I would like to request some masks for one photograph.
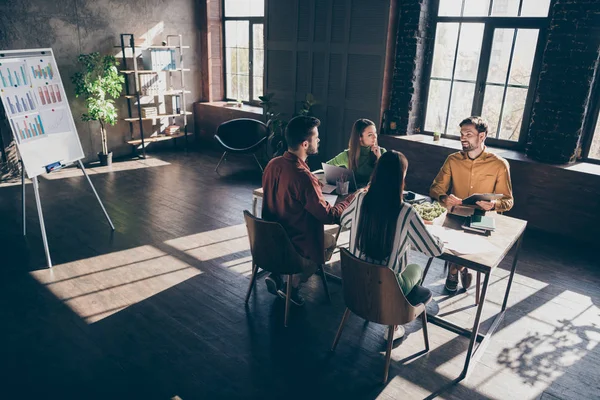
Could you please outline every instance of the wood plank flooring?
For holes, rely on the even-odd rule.
[[[389,383],[380,385],[385,349],[382,327],[351,316],[335,353],[328,352],[344,309],[340,284],[330,283],[332,303],[327,302],[318,278],[311,279],[303,291],[308,302],[303,309],[292,309],[289,328],[283,328],[283,303],[267,293],[262,279],[246,308],[243,303],[250,269],[250,256],[242,212],[251,208],[252,190],[260,185],[260,172],[251,158],[232,157],[214,174],[219,154],[207,151],[156,153],[147,160],[122,160],[109,169],[89,168],[90,175],[117,229],[112,234],[81,172],[70,168],[40,180],[41,192],[54,269],[47,271],[31,185],[27,185],[27,239],[21,236],[20,186],[0,184],[0,364],[0,398],[121,399],[305,398],[424,399],[455,378],[462,368],[468,341],[430,324],[431,353],[417,358],[410,357],[424,348],[419,321],[407,326],[407,336],[393,351]],[[600,264],[592,249],[565,239],[527,232],[505,319],[468,380],[439,395],[446,399],[600,399],[600,347]],[[435,261],[425,284],[436,292],[429,310],[469,327],[474,317],[474,290],[448,297],[443,291],[443,263]],[[500,308],[512,252],[493,276],[483,317],[486,330],[495,311]],[[414,252],[411,260],[424,265],[426,258]]]

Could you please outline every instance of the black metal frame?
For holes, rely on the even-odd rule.
[[[461,381],[467,377],[470,371],[470,364],[472,360],[477,360],[485,350],[490,341],[492,336],[504,317],[511,288],[525,231],[523,230],[513,246],[516,246],[516,251],[513,259],[512,266],[505,293],[501,310],[496,316],[489,330],[484,334],[479,333],[482,312],[485,301],[492,269],[488,267],[484,268],[477,264],[473,263],[469,263],[468,268],[469,268],[484,274],[484,279],[473,328],[470,330],[457,325],[443,318],[428,313],[427,316],[429,322],[440,327],[461,335],[471,338],[467,352],[464,367],[459,376],[448,385],[453,385]],[[454,262],[458,261],[457,258],[444,254],[438,258]],[[434,258],[430,258],[423,274],[423,282],[425,279],[426,275]],[[446,386],[430,396],[432,398],[436,396],[442,391],[446,390],[449,386]],[[480,343],[476,348],[475,343]]]
[[[435,39],[438,23],[459,23],[459,28],[456,45],[452,77],[454,77],[456,65],[456,53],[458,49],[462,23],[484,23],[484,29],[476,82],[465,80],[431,78],[432,62],[425,68],[424,75],[428,77],[424,86],[423,127],[423,133],[433,135],[433,132],[425,131],[425,124],[428,98],[431,80],[442,80],[451,81],[450,94],[446,116],[446,125],[444,131],[447,132],[449,110],[451,105],[453,82],[461,82],[476,83],[471,115],[480,115],[482,110],[488,71],[489,70],[494,31],[498,29],[538,29],[538,40],[530,78],[529,85],[508,85],[508,80],[510,75],[512,60],[516,39],[516,31],[513,40],[505,84],[501,85],[504,89],[502,108],[508,87],[528,87],[528,91],[523,116],[521,128],[518,141],[512,141],[490,137],[486,139],[486,143],[497,147],[512,148],[524,148],[527,138],[526,133],[529,127],[529,122],[533,102],[537,88],[537,83],[541,65],[541,61],[544,48],[543,44],[546,38],[549,17],[494,17],[490,16],[484,17],[449,17],[436,15],[432,35]],[[427,50],[433,54],[436,40],[431,40]],[[442,133],[443,138],[459,139],[458,135]],[[493,1],[491,1],[488,15],[491,15]],[[520,15],[523,0],[520,1],[519,8]],[[435,1],[432,7],[437,7],[439,2]],[[502,109],[499,124],[502,119]],[[464,0],[462,5],[464,9]]]
[[[253,25],[263,25],[263,45],[265,42],[264,38],[266,23],[266,10],[267,4],[265,0],[265,12],[263,13],[263,17],[229,17],[225,16],[225,3],[227,0],[221,0],[222,12],[222,30],[223,78],[223,82],[224,96],[225,100],[237,101],[237,99],[232,99],[227,97],[227,50],[225,22],[228,21],[248,21],[249,25],[249,44],[248,42],[249,48],[249,101],[243,101],[244,104],[257,105],[261,101],[258,99],[254,99],[254,71],[253,58],[254,54],[253,37]],[[266,50],[263,46],[264,57],[263,55],[263,94],[265,83],[264,64],[266,60]]]

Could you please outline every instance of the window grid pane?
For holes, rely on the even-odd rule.
[[[225,17],[264,17],[264,0],[224,0],[225,8],[224,13]]]
[[[436,31],[436,36],[434,48],[434,53],[431,77],[442,78],[452,78],[452,72],[456,47],[458,44],[458,37],[459,23],[438,23]]]
[[[476,80],[478,69],[484,30],[484,24],[478,23],[463,23],[461,28],[454,79]]]
[[[594,131],[590,149],[588,156],[589,158],[597,160],[600,160],[600,114],[597,119],[595,129]]]

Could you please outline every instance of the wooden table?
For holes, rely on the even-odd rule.
[[[490,246],[490,250],[483,253],[458,255],[447,249],[439,258],[463,266],[481,273],[484,275],[478,307],[472,329],[466,329],[454,324],[443,318],[428,313],[427,317],[429,322],[448,330],[470,338],[464,368],[458,377],[448,385],[454,385],[468,376],[471,361],[483,354],[493,334],[504,317],[508,299],[517,264],[520,249],[527,222],[519,219],[497,214],[493,216],[496,223],[496,229],[489,237],[465,233],[465,238],[476,237],[480,240],[485,240]],[[503,260],[508,253],[516,245],[516,252],[513,260],[509,278],[505,292],[501,310],[495,317],[489,330],[484,334],[479,333],[482,312],[485,302],[491,274]],[[441,225],[449,230],[462,231],[460,226],[462,222],[459,218],[447,216]],[[433,260],[430,257],[424,271],[423,282]],[[448,387],[444,386],[436,395]]]

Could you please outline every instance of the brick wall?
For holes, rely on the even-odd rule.
[[[533,106],[527,151],[529,157],[543,162],[561,164],[574,161],[578,154],[581,141],[582,126],[589,102],[594,71],[598,67],[597,63],[600,44],[600,0],[556,0],[550,11],[551,20],[538,83],[538,88]]]
[[[391,107],[392,115],[398,122],[398,133],[403,134],[418,133],[422,127],[425,101],[423,87],[425,67],[431,62],[432,54],[428,49],[431,45],[433,26],[431,20],[434,15],[431,11],[433,0],[404,0],[399,3],[399,22],[398,37],[396,47],[396,59],[392,89]]]

